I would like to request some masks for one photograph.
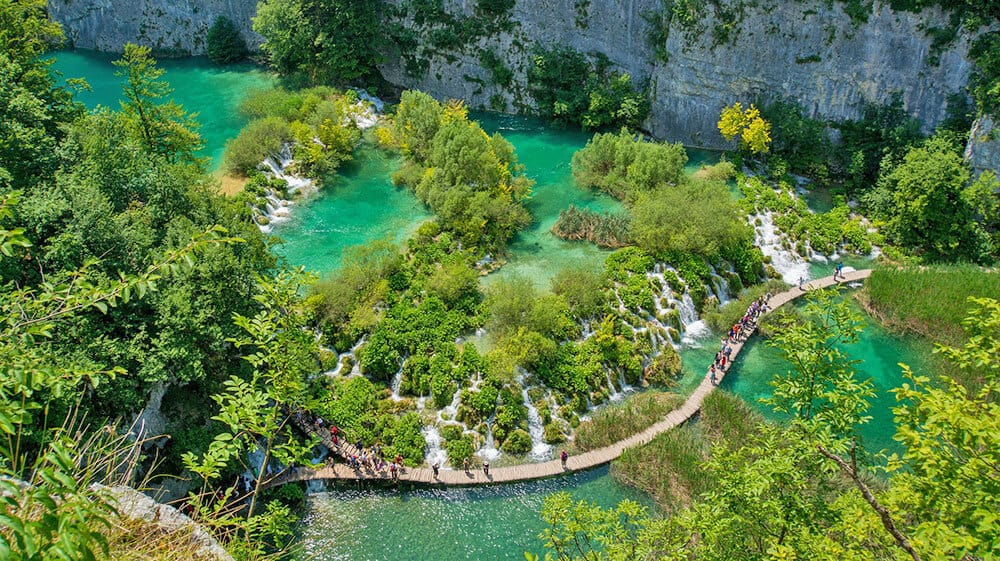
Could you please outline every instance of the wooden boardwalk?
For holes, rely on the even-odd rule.
[[[467,471],[443,468],[436,477],[431,468],[404,468],[398,475],[398,481],[435,485],[463,486],[524,481],[544,478],[603,465],[619,457],[626,449],[648,443],[656,436],[689,420],[700,408],[703,401],[715,388],[707,373],[701,383],[680,407],[667,414],[663,419],[639,433],[611,445],[583,453],[571,455],[564,466],[559,460],[494,468],[487,475],[480,469]],[[317,480],[374,480],[391,481],[388,468],[381,471],[361,468],[356,470],[344,464],[335,463],[316,469],[300,468],[278,478],[273,484],[278,485],[296,481]],[[774,310],[812,290],[824,288],[841,283],[859,282],[869,277],[871,269],[846,272],[843,279],[836,281],[830,276],[808,282],[802,290],[797,287],[772,296],[769,305],[770,310]],[[355,453],[354,447],[341,441],[335,448],[328,435],[318,435],[338,455]],[[744,345],[743,341],[732,344],[729,366],[735,360]],[[721,383],[727,371],[720,371],[717,375],[717,382]]]

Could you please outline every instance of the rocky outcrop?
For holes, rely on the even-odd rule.
[[[186,554],[185,558],[200,561],[233,561],[233,557],[202,527],[174,507],[162,504],[130,487],[118,485],[106,489],[115,502],[119,517],[145,523],[172,537],[177,551]]]
[[[251,30],[251,18],[256,12],[257,0],[53,0],[48,3],[50,16],[62,25],[67,38],[74,47],[119,53],[127,41],[152,47],[159,54],[175,55],[204,54],[206,49],[205,38],[208,30],[218,16],[226,16],[234,22],[251,48],[255,48],[263,39]]]
[[[739,0],[723,3],[739,13],[723,38],[718,37],[714,2],[708,2],[693,27],[672,23],[657,43],[649,40],[654,15],[663,10],[662,0],[516,0],[510,17],[515,23],[511,30],[496,29],[474,43],[446,51],[420,45],[426,68],[409,73],[399,53],[389,53],[381,69],[387,80],[402,87],[419,88],[439,98],[464,98],[470,106],[513,112],[530,109],[532,102],[525,83],[535,44],[564,45],[585,53],[604,53],[617,69],[628,72],[636,83],[649,85],[651,113],[644,127],[657,136],[695,146],[719,148],[725,145],[715,126],[720,109],[731,102],[785,97],[799,102],[809,115],[834,120],[857,118],[866,102],[882,103],[900,94],[905,108],[930,130],[945,117],[948,96],[964,90],[972,66],[966,57],[969,39],[962,34],[940,53],[934,53],[925,30],[947,20],[947,16],[932,8],[917,14],[892,11],[885,2],[876,2],[866,21],[853,20],[843,9],[844,3],[815,0]],[[256,0],[188,0],[176,3],[157,0],[51,0],[50,11],[78,47],[118,50],[127,39],[166,49],[198,53],[204,51],[204,32],[219,13],[232,18],[248,37]],[[480,62],[484,51],[492,51],[513,71],[514,79],[508,86],[493,83],[490,71]],[[462,17],[474,14],[478,0],[444,0],[445,9]],[[408,0],[385,0],[398,6]]]
[[[990,169],[1000,177],[1000,132],[993,120],[987,117],[983,117],[976,120],[973,124],[966,150],[965,156],[976,175]]]

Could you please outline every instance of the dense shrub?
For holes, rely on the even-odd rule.
[[[253,120],[241,130],[237,137],[226,143],[223,160],[223,168],[231,173],[245,175],[259,166],[266,157],[275,155],[279,153],[283,144],[291,140],[292,136],[289,125],[282,119],[277,117],[268,117]]]
[[[601,54],[593,63],[583,54],[568,47],[556,47],[550,50],[539,47],[535,54],[533,64],[528,71],[528,81],[530,90],[542,115],[557,122],[580,125],[584,128],[593,130],[622,126],[637,128],[649,113],[649,103],[644,91],[636,90],[629,74],[609,71],[610,61]]]
[[[231,20],[223,16],[218,16],[208,31],[206,39],[206,54],[213,61],[220,64],[225,64],[237,62],[246,58],[248,51],[246,44],[240,32]]]

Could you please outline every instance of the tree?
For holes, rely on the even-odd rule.
[[[709,256],[723,249],[738,244],[741,239],[752,236],[727,188],[720,182],[689,180],[680,185],[658,189],[640,198],[633,208],[630,232],[637,245],[652,253],[679,252]]]
[[[248,51],[246,44],[240,32],[231,20],[223,16],[218,16],[208,31],[206,38],[207,54],[212,61],[221,64],[227,64],[241,61],[246,58]]]
[[[984,298],[970,298],[971,311],[964,323],[969,341],[962,347],[939,347],[936,351],[957,367],[977,374],[981,384],[973,389],[964,387],[948,376],[937,374],[932,377],[916,374],[904,364],[904,374],[910,382],[895,390],[898,406],[894,411],[897,421],[896,439],[907,447],[902,457],[890,456],[887,468],[891,476],[890,492],[895,506],[908,512],[912,518],[910,531],[915,546],[924,551],[927,558],[942,559],[976,558],[986,559],[1000,555],[1000,416],[1000,360],[1000,301]]]
[[[346,84],[358,79],[372,76],[377,72],[376,65],[380,59],[379,50],[381,36],[378,32],[381,13],[380,4],[359,0],[262,0],[253,19],[253,29],[266,39],[260,48],[267,54],[272,65],[282,74],[301,74],[314,83],[329,83]]]
[[[127,117],[148,150],[171,161],[194,162],[195,152],[200,149],[203,143],[196,131],[198,126],[192,115],[186,113],[181,106],[166,98],[172,93],[168,83],[160,79],[164,73],[150,55],[150,48],[129,43],[125,45],[123,56],[113,64],[121,69],[116,74],[125,78],[124,93],[125,100],[121,102],[122,113]]]
[[[993,248],[985,226],[998,223],[996,195],[981,183],[970,184],[970,172],[952,145],[945,138],[933,137],[922,146],[913,148],[907,153],[900,164],[883,175],[879,183],[879,190],[890,196],[893,204],[883,208],[883,216],[886,220],[886,231],[896,243],[926,255],[932,259],[950,261],[969,259],[979,262],[989,259]],[[981,181],[989,182],[989,175]]]
[[[770,133],[771,129],[770,124],[761,117],[760,112],[752,103],[745,111],[739,101],[734,104],[723,108],[717,125],[725,140],[730,141],[738,136],[741,140],[741,146],[747,149],[753,154],[763,154],[769,151],[771,140]]]

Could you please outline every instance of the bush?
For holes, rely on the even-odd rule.
[[[649,113],[649,103],[645,92],[635,90],[628,73],[608,72],[610,62],[606,56],[598,55],[593,63],[584,54],[567,47],[557,47],[551,50],[539,48],[534,57],[534,64],[528,69],[528,83],[542,116],[559,122],[579,125],[587,129],[597,129],[622,126],[637,128]]]
[[[447,441],[445,445],[449,461],[452,466],[461,466],[466,458],[471,458],[474,452],[474,446],[471,436],[463,436],[457,439]]]
[[[528,453],[532,448],[532,440],[530,435],[525,431],[521,429],[517,429],[511,432],[503,443],[502,450],[510,454],[521,455]]]
[[[223,168],[228,172],[241,175],[245,175],[258,167],[266,157],[274,155],[280,152],[282,145],[292,139],[290,127],[283,119],[276,117],[268,117],[252,121],[240,131],[239,135],[226,143],[223,160]]]
[[[218,16],[208,32],[206,37],[207,49],[207,56],[214,62],[221,64],[227,64],[237,62],[246,58],[248,51],[242,35],[231,20],[223,16]]]
[[[554,444],[563,442],[566,438],[562,431],[562,427],[560,423],[556,422],[550,422],[544,426],[544,441],[549,444]]]

